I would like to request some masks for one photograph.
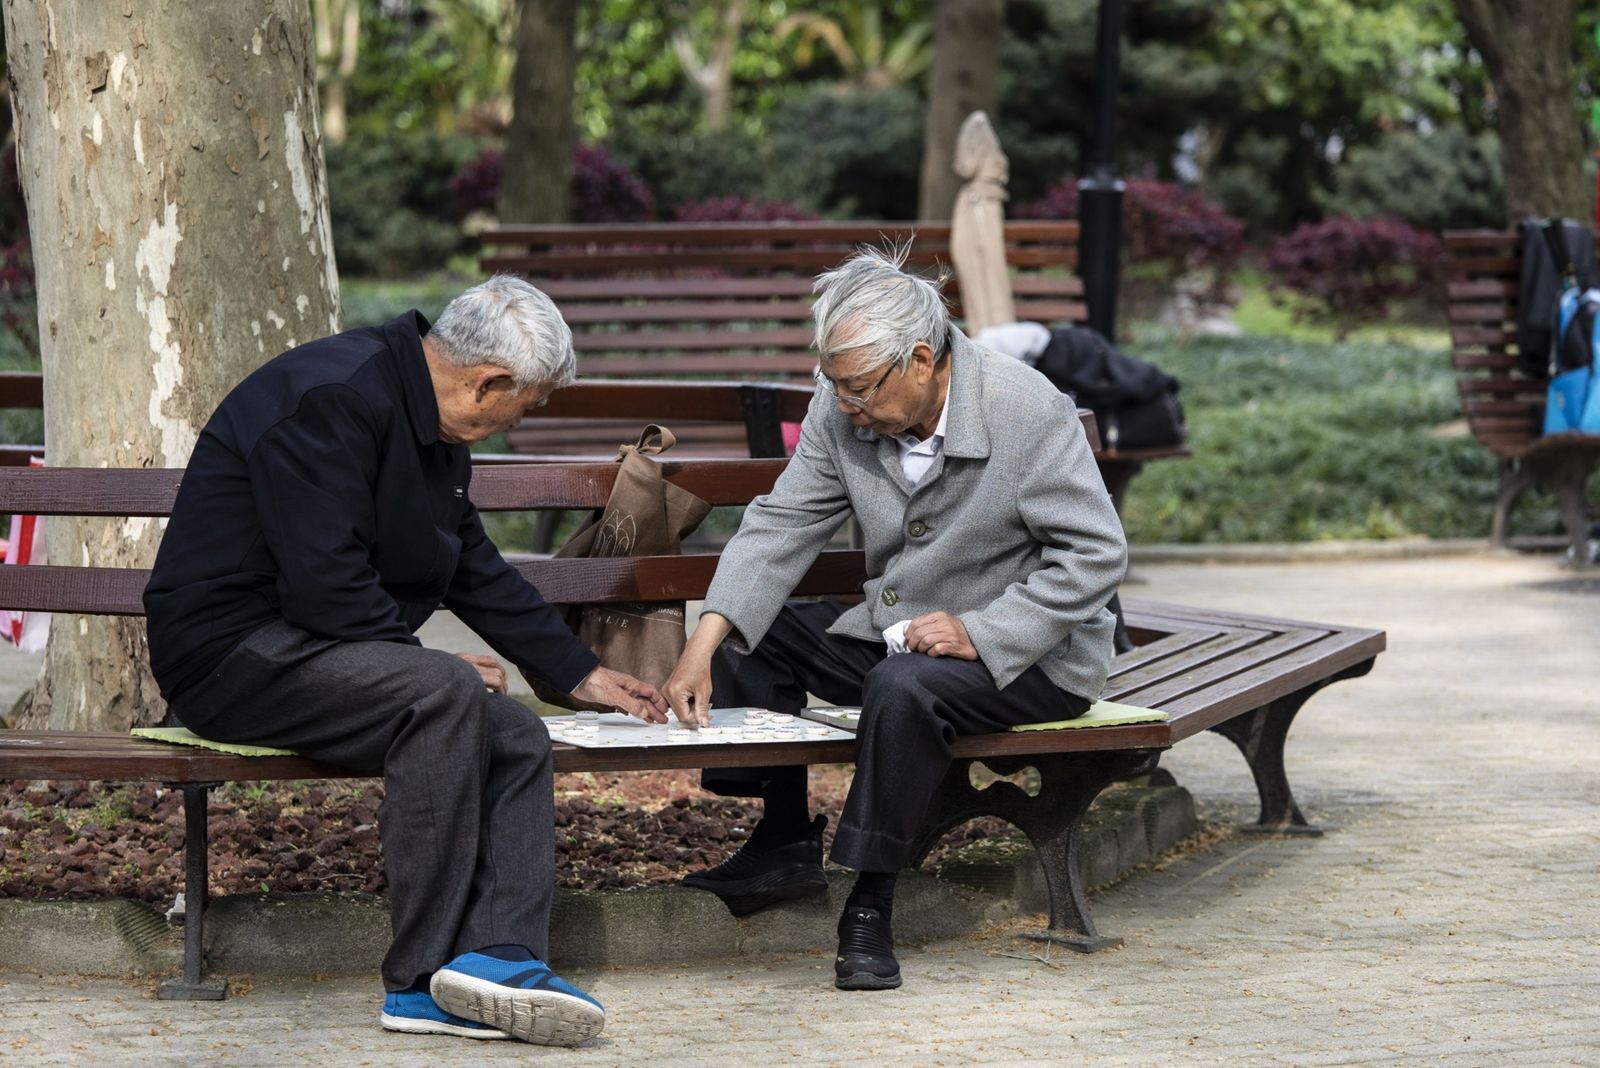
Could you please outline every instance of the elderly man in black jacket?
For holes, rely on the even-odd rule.
[[[570,331],[549,299],[522,280],[501,276],[471,288],[449,303],[433,328],[416,312],[291,349],[250,375],[230,393],[204,429],[191,458],[145,596],[152,668],[174,715],[196,734],[219,741],[288,747],[310,757],[384,775],[386,798],[379,815],[395,937],[382,967],[387,994],[380,1022],[390,1030],[571,1045],[598,1033],[605,1020],[600,1004],[543,965],[553,882],[551,754],[541,720],[506,694],[505,671],[496,659],[425,650],[413,633],[440,606],[451,610],[516,667],[562,691],[660,723],[667,705],[651,685],[604,667],[490,542],[470,498],[470,445],[510,426],[576,375]]]

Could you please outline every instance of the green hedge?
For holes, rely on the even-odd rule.
[[[1466,433],[1446,350],[1368,341],[1333,343],[1249,337],[1178,342],[1159,338],[1128,348],[1179,377],[1194,457],[1150,463],[1130,486],[1124,516],[1130,539],[1136,543],[1298,541],[1336,538],[1485,537],[1496,485],[1495,458]],[[1561,530],[1552,502],[1534,493],[1515,516],[1518,533],[1556,533]]]

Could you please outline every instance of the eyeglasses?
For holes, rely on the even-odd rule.
[[[837,384],[822,373],[820,367],[814,371],[814,377],[819,386],[839,401],[858,410],[865,411],[874,396],[884,384],[891,373],[898,367],[892,361],[875,385],[865,393],[860,395],[841,392]]]

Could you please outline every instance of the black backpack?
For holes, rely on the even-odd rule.
[[[1564,292],[1574,287],[1581,293],[1600,285],[1600,272],[1596,272],[1594,237],[1589,230],[1573,220],[1528,218],[1521,223],[1522,254],[1517,306],[1516,335],[1520,371],[1531,377],[1543,380],[1552,373],[1588,364],[1582,352],[1583,340],[1592,336],[1581,329],[1563,336],[1558,326],[1558,308]]]
[[[1597,320],[1600,316],[1600,284],[1592,267],[1584,272],[1572,259],[1564,239],[1564,227],[1558,220],[1545,222],[1543,233],[1559,279],[1559,296],[1549,313],[1553,326],[1548,370],[1552,377],[1566,371],[1592,367]]]
[[[1078,404],[1094,411],[1103,447],[1122,450],[1181,445],[1186,441],[1186,425],[1178,398],[1178,380],[1152,364],[1124,354],[1096,331],[1078,326],[1053,329],[1051,339],[1034,366],[1059,389],[1072,395]]]

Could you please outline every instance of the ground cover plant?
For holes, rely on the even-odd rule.
[[[1130,487],[1124,517],[1131,542],[1291,542],[1332,538],[1479,537],[1486,535],[1495,486],[1495,458],[1466,432],[1446,348],[1383,340],[1372,334],[1346,342],[1254,336],[1181,341],[1169,335],[1136,336],[1127,348],[1179,378],[1194,457],[1150,464]],[[1517,517],[1518,532],[1545,534],[1561,530],[1551,501],[1538,496]]]
[[[182,886],[184,823],[180,792],[152,784],[0,783],[0,898],[49,899],[130,898],[166,907]],[[719,863],[748,837],[760,804],[709,796],[698,788],[698,771],[557,775],[554,837],[558,885],[571,889],[618,890],[676,883],[685,873]],[[337,891],[381,894],[385,889],[376,818],[384,795],[381,781],[360,779],[224,785],[213,792],[210,810],[210,885],[213,893]],[[813,801],[836,824],[851,772],[843,766],[812,769]],[[950,833],[928,860],[932,868],[952,851],[972,842],[1008,838],[1015,832],[998,821],[980,819]]]

